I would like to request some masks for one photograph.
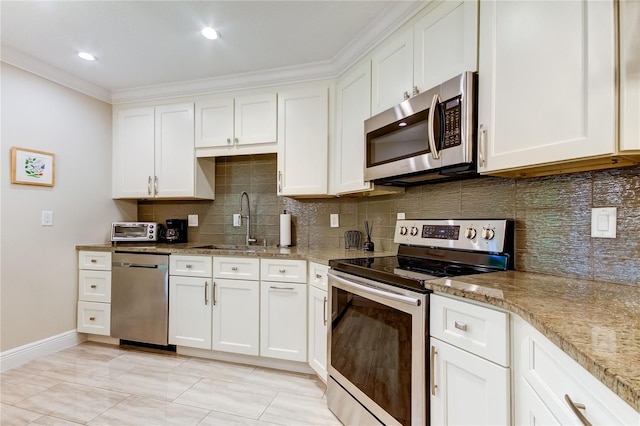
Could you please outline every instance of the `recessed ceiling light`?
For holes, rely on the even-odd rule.
[[[78,56],[83,59],[89,61],[95,61],[96,59],[96,57],[89,53],[85,52],[78,52]]]
[[[204,37],[211,40],[217,39],[219,36],[218,32],[214,29],[210,27],[205,27],[201,32]]]

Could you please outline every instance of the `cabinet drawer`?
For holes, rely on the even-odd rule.
[[[79,269],[98,270],[111,270],[111,252],[83,251],[79,251]]]
[[[304,260],[278,259],[263,259],[261,262],[261,280],[266,281],[288,282],[297,283],[307,283],[307,262]]]
[[[309,275],[308,280],[309,284],[322,290],[327,291],[328,287],[328,276],[327,276],[329,268],[327,265],[317,264],[319,263],[309,262]]]
[[[170,257],[170,275],[190,276],[199,277],[212,277],[212,256],[194,256],[172,255]]]
[[[529,384],[535,393],[549,408],[562,424],[580,424],[577,416],[571,409],[565,394],[576,404],[583,404],[585,408],[579,410],[589,422],[595,425],[619,425],[640,424],[640,414],[620,398],[548,339],[520,318],[514,318],[514,337],[516,344],[514,360],[517,360],[516,375],[522,375],[525,382]]]
[[[79,270],[79,294],[78,296],[80,301],[99,302],[109,303],[111,300],[111,271]]]
[[[80,301],[78,302],[77,325],[77,331],[79,332],[110,336],[110,323],[111,317],[110,304],[106,303],[86,302]]]
[[[256,258],[244,257],[220,257],[216,256],[213,260],[213,272],[215,278],[243,279],[246,280],[260,280],[260,260]]]
[[[433,294],[430,299],[430,331],[432,336],[506,367],[509,367],[509,336],[508,317],[507,313]]]

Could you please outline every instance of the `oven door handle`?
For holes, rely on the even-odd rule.
[[[379,296],[391,300],[406,304],[417,306],[421,306],[421,300],[419,299],[393,293],[370,286],[359,284],[353,281],[345,279],[331,273],[327,273],[331,280],[332,279],[337,281],[343,285],[363,292]]]

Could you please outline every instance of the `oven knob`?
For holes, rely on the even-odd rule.
[[[400,235],[407,235],[408,229],[407,227],[403,226],[401,226],[399,231]]]
[[[483,228],[482,234],[482,238],[486,240],[490,240],[494,238],[495,234],[495,231],[492,229],[487,228]]]
[[[476,229],[472,228],[466,228],[465,232],[465,236],[466,238],[471,240],[475,238],[477,233]]]
[[[412,237],[413,236],[414,236],[418,235],[418,231],[419,231],[417,227],[413,227],[412,225],[410,233]]]

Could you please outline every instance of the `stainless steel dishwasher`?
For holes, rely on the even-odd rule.
[[[112,259],[112,289],[111,312],[111,336],[123,340],[167,346],[168,342],[168,275],[169,255],[115,252]]]

